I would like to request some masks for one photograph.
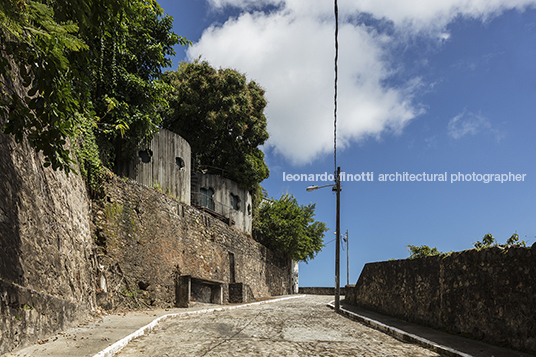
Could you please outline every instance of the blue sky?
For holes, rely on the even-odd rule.
[[[429,245],[445,252],[469,249],[487,233],[492,233],[502,244],[515,232],[530,244],[536,241],[536,169],[534,160],[536,123],[536,0],[457,0],[401,2],[397,0],[360,1],[340,0],[339,70],[337,163],[347,174],[374,173],[374,182],[344,182],[341,197],[341,230],[350,232],[350,283],[355,283],[365,262],[408,258],[407,245]],[[334,35],[333,2],[317,0],[160,0],[160,4],[175,20],[174,31],[195,43],[188,49],[178,47],[174,64],[201,56],[217,68],[235,68],[266,89],[268,129],[271,136],[264,149],[271,174],[262,184],[273,198],[291,192],[301,204],[316,203],[317,219],[326,223],[330,229],[325,238],[326,247],[312,262],[300,265],[300,286],[334,286],[335,194],[328,189],[306,192],[307,185],[329,183],[284,181],[283,174],[330,174],[334,172],[333,143],[333,85]],[[526,174],[522,182],[451,182],[452,176],[459,174]],[[381,182],[379,174],[447,174],[447,182]],[[346,284],[346,251],[342,251],[341,285]]]

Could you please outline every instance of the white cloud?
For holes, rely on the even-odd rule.
[[[438,147],[437,146],[437,136],[435,135],[432,136],[424,139],[424,140],[427,146],[426,148],[429,149]]]
[[[277,5],[284,2],[284,0],[207,0],[211,7],[218,9],[224,8],[228,6],[233,7],[244,8],[242,9],[249,8],[261,8],[267,5]]]
[[[439,33],[438,37],[441,42],[444,42],[449,40],[451,36],[450,33],[442,32],[444,33]]]
[[[464,111],[450,120],[448,124],[448,135],[455,139],[459,139],[467,135],[475,135],[484,130],[491,130],[491,125],[489,120],[480,114],[476,114],[471,112]]]
[[[333,142],[334,42],[333,3],[329,1],[308,0],[207,0],[215,10],[231,6],[243,9],[243,13],[219,26],[213,26],[205,30],[200,40],[188,50],[188,57],[195,58],[201,56],[215,67],[229,67],[238,69],[266,89],[266,96],[269,102],[266,112],[269,123],[270,138],[267,144],[295,164],[309,163],[319,155],[332,151]],[[487,19],[509,8],[522,9],[536,0],[448,0],[440,1],[418,0],[407,2],[396,0],[339,0],[339,10],[341,18],[339,33],[340,48],[339,77],[338,145],[344,147],[355,141],[371,136],[378,137],[386,131],[400,132],[407,123],[423,112],[415,100],[422,84],[419,79],[407,78],[405,83],[390,86],[388,81],[397,70],[389,49],[406,36],[429,35],[430,40],[443,42],[451,39],[444,26],[458,16]],[[373,18],[386,20],[394,25],[395,34],[388,36],[370,27],[343,20],[363,12],[371,14]],[[467,135],[478,129],[478,116],[468,118],[463,116],[449,123],[449,132],[453,137]],[[274,5],[278,8],[266,13],[261,11],[265,5]]]
[[[490,134],[499,142],[505,137],[505,133],[493,126],[488,118],[479,113],[475,113],[465,110],[450,120],[447,127],[447,134],[454,139],[460,139],[465,136],[469,135],[473,136],[479,134],[485,133]]]
[[[340,16],[359,13],[368,13],[377,19],[385,19],[392,22],[398,27],[407,29],[411,28],[418,31],[427,31],[431,29],[440,30],[458,16],[487,20],[499,15],[506,10],[513,9],[522,10],[536,5],[535,0],[443,0],[439,1],[421,0],[404,1],[396,0],[339,0],[338,4]],[[333,16],[334,1],[316,0],[207,0],[211,5],[217,8],[222,8],[226,6],[231,6],[246,9],[256,8],[260,9],[267,5],[274,5],[283,6],[288,10],[294,13],[306,16],[310,15]]]
[[[318,155],[332,151],[333,140],[334,51],[333,46],[333,23],[319,21],[315,18],[298,16],[288,12],[279,12],[269,15],[258,12],[242,14],[239,18],[229,20],[222,26],[207,29],[198,43],[189,50],[189,56],[195,58],[201,55],[215,66],[238,68],[266,89],[266,96],[269,102],[266,112],[269,122],[270,139],[267,144],[295,164],[308,163]],[[339,94],[339,145],[344,146],[351,140],[370,135],[376,136],[386,129],[399,130],[417,113],[404,89],[385,88],[381,83],[391,74],[391,69],[382,59],[386,54],[381,44],[390,40],[372,32],[364,26],[343,25],[340,29],[340,39],[346,46],[340,51]]]

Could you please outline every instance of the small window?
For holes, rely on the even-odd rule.
[[[178,157],[176,157],[175,160],[176,165],[180,168],[178,169],[183,169],[185,166],[184,160],[182,158]]]
[[[201,188],[200,191],[201,195],[200,200],[200,205],[207,208],[211,210],[214,210],[214,199],[213,201],[214,190],[211,188],[205,189],[207,188]]]
[[[232,207],[236,210],[239,210],[240,208],[240,198],[238,196],[231,193],[230,195],[231,197],[231,203]]]
[[[251,215],[251,204],[249,204],[248,203],[247,208],[248,215]]]
[[[150,149],[146,149],[146,150],[139,151],[139,153],[138,154],[141,159],[142,162],[145,163],[149,163],[151,160],[152,152]]]

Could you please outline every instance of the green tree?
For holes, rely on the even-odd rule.
[[[442,254],[442,252],[438,251],[436,247],[432,248],[426,245],[418,246],[409,245],[406,247],[408,247],[411,253],[409,259],[421,258],[423,257],[437,255]]]
[[[520,241],[519,239],[519,235],[516,233],[514,233],[506,242],[507,245],[519,245],[523,247],[526,247],[527,242],[523,240]]]
[[[264,159],[264,154],[259,148],[268,138],[266,119],[263,112],[267,103],[264,97],[264,90],[253,81],[247,82],[246,76],[232,69],[214,69],[205,61],[196,60],[192,63],[181,63],[177,71],[172,71],[164,73],[164,81],[172,86],[173,90],[168,98],[169,108],[164,114],[163,127],[180,135],[190,143],[194,159],[200,168],[210,170],[214,167],[225,170],[223,175],[240,184],[243,188],[254,191],[259,183],[269,176],[269,171]]]
[[[71,21],[57,22],[52,7],[37,1],[12,0],[0,2],[0,75],[2,86],[0,90],[0,114],[4,120],[3,131],[14,135],[16,141],[21,142],[25,136],[33,148],[44,153],[46,166],[51,166],[55,169],[63,169],[68,172],[72,169],[71,165],[73,161],[66,146],[66,140],[75,135],[79,97],[73,87],[73,74],[68,57],[71,53],[85,51],[89,48],[85,42],[76,35],[79,27]]]
[[[168,104],[164,98],[171,88],[159,79],[162,74],[162,68],[169,67],[172,63],[169,57],[175,54],[174,45],[179,44],[188,46],[191,42],[172,33],[173,21],[172,16],[166,15],[155,0],[131,1],[130,6],[123,11],[109,17],[110,26],[102,30],[86,41],[96,50],[95,57],[88,76],[93,84],[90,92],[92,107],[98,119],[95,132],[104,163],[111,168],[117,159],[129,159],[138,146],[148,146],[162,121],[161,113]]]
[[[490,232],[482,238],[482,241],[478,241],[472,245],[477,249],[490,248],[488,247],[497,246],[503,247],[506,245],[519,245],[525,247],[526,247],[526,241],[522,240],[523,241],[519,241],[519,236],[517,233],[511,234],[513,235],[509,238],[508,238],[505,245],[500,245]]]
[[[158,80],[162,68],[171,64],[167,56],[174,54],[173,47],[176,43],[188,45],[189,41],[172,33],[172,17],[162,15],[163,11],[154,0],[39,0],[9,0],[0,2],[0,77],[2,81],[0,104],[0,114],[5,119],[4,132],[12,134],[19,143],[25,136],[35,149],[44,153],[46,166],[70,172],[73,161],[66,142],[82,132],[82,140],[96,137],[106,163],[111,166],[116,152],[127,157],[138,143],[150,140],[161,120],[159,107],[167,105],[163,99],[166,85]],[[22,78],[23,91],[12,90],[18,77]]]
[[[507,245],[519,244],[519,235],[516,233],[514,233],[506,242]]]
[[[487,233],[482,239],[482,241],[478,241],[472,245],[477,249],[479,249],[491,247],[493,245],[498,243],[491,233]]]
[[[314,219],[315,204],[310,204],[306,206],[300,206],[294,196],[289,194],[285,194],[278,200],[271,199],[263,201],[259,207],[258,216],[254,222],[254,235],[258,241],[277,252],[284,254],[296,261],[307,261],[314,258],[319,251],[324,247],[323,242],[324,234],[327,230],[325,223],[316,221]]]

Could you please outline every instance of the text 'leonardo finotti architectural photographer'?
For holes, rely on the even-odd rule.
[[[452,183],[459,182],[481,182],[486,183],[497,182],[501,183],[510,182],[524,182],[527,174],[503,173],[469,173],[465,174],[460,172],[449,175],[447,172],[441,173],[429,173],[423,172],[418,174],[406,172],[382,173],[377,175],[377,182],[448,182]],[[309,174],[292,174],[283,172],[283,181],[316,182],[334,182],[335,178],[334,174],[323,173]],[[353,174],[342,172],[340,175],[340,182],[358,182],[362,181],[369,182],[375,181],[374,172],[364,172]]]

